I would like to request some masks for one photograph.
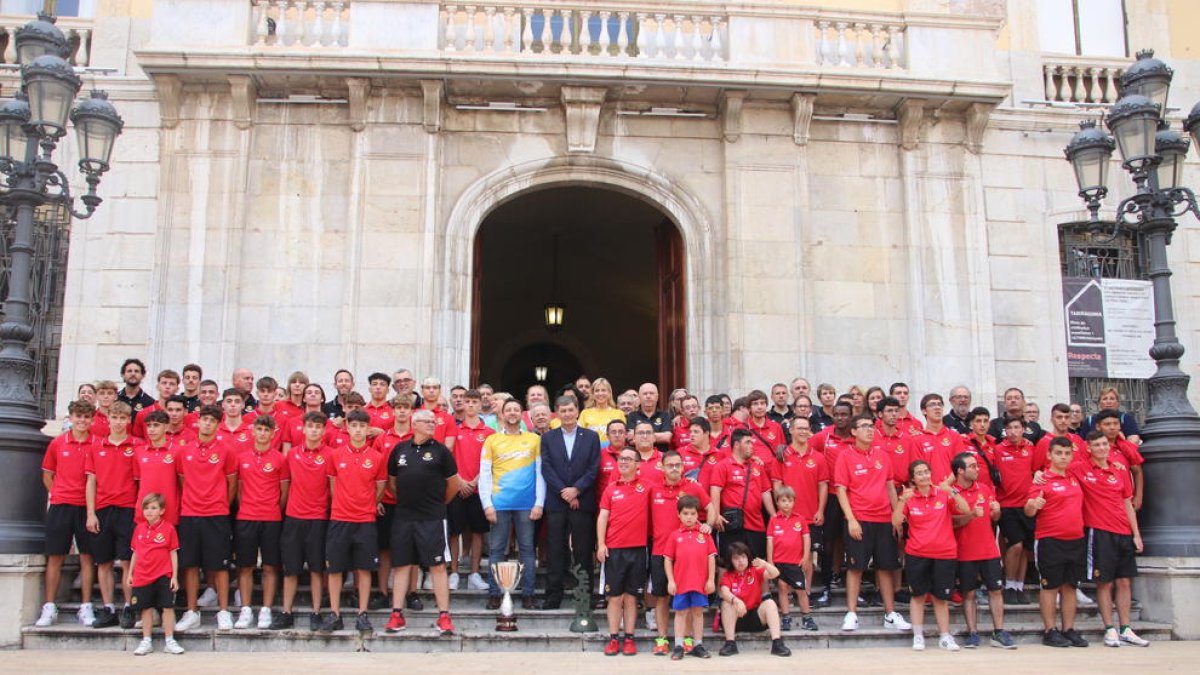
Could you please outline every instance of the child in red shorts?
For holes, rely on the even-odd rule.
[[[178,589],[178,556],[179,542],[175,528],[163,518],[165,510],[165,500],[159,493],[150,493],[142,499],[142,509],[145,520],[136,527],[132,541],[132,554],[124,583],[132,588],[132,605],[141,611],[143,639],[133,653],[139,657],[152,651],[153,610],[161,611],[163,631],[165,636],[164,654],[183,654],[184,650],[174,638],[175,619],[174,597]]]

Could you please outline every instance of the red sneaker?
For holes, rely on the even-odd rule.
[[[616,637],[609,640],[604,649],[604,654],[607,656],[614,656],[619,654],[621,650],[619,641]]]
[[[406,628],[406,621],[401,610],[394,610],[391,614],[388,622],[385,628],[386,632],[391,633],[398,632]]]
[[[949,602],[956,606],[960,606],[963,601],[963,597],[962,593],[958,590],[954,590],[951,595]]]
[[[623,649],[622,653],[625,655],[636,655],[638,652],[634,638],[631,636],[624,638],[623,645]]]
[[[455,630],[454,625],[448,612],[440,613],[435,625],[443,636],[448,636],[453,634]]]

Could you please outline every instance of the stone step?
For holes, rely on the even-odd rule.
[[[550,632],[567,629],[574,618],[574,610],[566,605],[556,610],[523,610],[518,605],[515,610],[519,624],[524,629]],[[462,604],[452,597],[451,610],[457,628],[474,632],[494,630],[497,611],[484,609],[482,604]],[[1040,615],[1036,605],[1019,605],[1006,608],[1005,617],[1007,625],[1040,624]],[[819,627],[827,629],[838,629],[846,611],[844,605],[815,609],[812,614]],[[438,616],[431,598],[422,611],[405,610],[405,617],[410,625],[421,629],[431,626]],[[884,611],[882,607],[862,607],[858,613],[863,626],[881,626]],[[82,627],[75,622],[75,615],[78,605],[73,602],[60,605],[58,626]],[[297,626],[308,627],[309,604],[296,603],[294,612]],[[1093,607],[1080,607],[1077,615],[1080,623],[1092,621],[1099,624],[1098,609]],[[368,611],[374,627],[381,630],[388,620],[390,609]],[[201,609],[202,628],[215,630],[215,609]],[[343,616],[348,624],[355,612],[355,604],[343,604]],[[986,608],[981,608],[979,615],[980,626],[990,627],[991,620]],[[605,619],[604,610],[595,610],[592,614],[593,619],[603,626]],[[952,609],[952,621],[962,624],[961,610]],[[638,619],[638,628],[645,628],[645,613],[641,612]],[[90,629],[100,633],[117,632],[118,628]],[[1140,607],[1134,607],[1132,613],[1134,621],[1140,619]],[[907,617],[909,613],[907,605],[898,605],[898,609]],[[799,611],[793,607],[792,613],[795,623],[799,623]],[[794,633],[800,634],[798,624]],[[709,609],[709,617],[716,609]],[[927,609],[927,615],[931,616],[931,610]]]
[[[218,631],[209,626],[177,635],[180,642],[187,650],[241,652],[255,651],[284,652],[304,651],[453,652],[518,651],[540,652],[601,651],[606,637],[599,633],[581,635],[562,630],[537,630],[526,627],[514,633],[499,633],[493,630],[460,628],[457,635],[441,637],[430,628],[415,626],[395,635],[383,633],[378,622],[376,632],[366,634],[345,630],[327,634],[313,633],[306,630],[272,631],[246,630]],[[26,649],[75,649],[132,651],[140,639],[140,631],[112,629],[96,630],[69,624],[60,624],[45,628],[27,627],[22,630],[22,646]],[[907,647],[911,641],[910,633],[877,628],[862,628],[853,632],[842,632],[835,627],[815,632],[789,632],[783,637],[791,649],[814,649],[868,647]],[[1008,629],[1021,646],[1038,645],[1041,633],[1040,624],[1022,622],[1010,624]],[[1134,630],[1151,641],[1170,641],[1170,624],[1134,622]],[[762,634],[739,635],[739,641],[744,651],[766,651],[769,636]],[[1094,648],[1102,648],[1101,626],[1097,620],[1080,621],[1078,628],[1091,641]],[[652,637],[640,630],[636,641],[641,652],[648,653],[652,650]],[[706,631],[704,640],[714,650],[722,643],[722,639]],[[926,626],[926,637],[934,635],[933,626]],[[955,624],[955,630],[960,633],[963,626]]]

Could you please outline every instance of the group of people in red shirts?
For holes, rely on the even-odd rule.
[[[217,397],[215,381],[199,382],[199,397],[178,394],[179,374],[159,372],[159,400],[130,387],[131,358],[122,368],[126,388],[103,381],[68,406],[69,429],[49,444],[42,467],[50,502],[46,517],[46,601],[37,625],[53,625],[63,561],[74,545],[81,560],[82,624],[143,629],[137,654],[150,653],[154,610],[161,610],[166,652],[183,653],[173,634],[200,626],[202,573],[216,607],[217,628],[290,629],[301,575],[308,573],[312,631],[342,630],[340,588],[347,573],[358,590],[357,630],[372,631],[367,609],[394,606],[389,632],[404,628],[403,607],[418,609],[418,569],[433,578],[440,633],[450,634],[449,592],[459,587],[459,552],[471,554],[470,589],[488,588],[479,575],[480,540],[496,517],[479,504],[480,455],[490,434],[538,433],[535,519],[541,518],[547,484],[556,490],[565,510],[583,511],[548,544],[549,555],[600,563],[585,566],[582,584],[603,597],[609,632],[604,654],[636,655],[635,630],[642,606],[657,655],[708,657],[703,626],[710,603],[718,607],[712,630],[724,634],[721,657],[738,654],[738,632],[768,632],[773,655],[789,656],[782,634],[793,629],[792,598],[799,606],[799,629],[817,631],[812,605],[829,606],[833,586],[844,585],[847,607],[841,630],[858,630],[860,604],[882,603],[885,628],[912,632],[914,649],[924,650],[924,607],[932,604],[940,648],[953,651],[982,645],[976,614],[985,597],[992,620],[989,644],[1011,650],[1016,642],[1004,627],[1004,605],[1023,602],[1027,562],[1036,564],[1045,645],[1087,647],[1074,622],[1080,582],[1095,582],[1106,646],[1147,645],[1130,627],[1131,585],[1141,544],[1136,515],[1142,497],[1141,455],[1122,429],[1122,413],[1102,410],[1084,439],[1070,431],[1070,407],[1052,407],[1053,429],[1033,442],[1024,416],[1005,414],[998,425],[984,407],[960,417],[968,433],[949,427],[941,394],[929,393],[919,401],[924,423],[907,411],[907,386],[899,383],[868,406],[848,393],[813,412],[806,391],[782,411],[760,390],[743,397],[673,395],[671,409],[659,410],[655,385],[645,384],[616,408],[607,381],[581,378],[553,399],[556,415],[497,425],[506,394],[457,387],[456,404],[439,407],[440,382],[427,379],[424,400],[404,390],[387,400],[392,377],[372,373],[370,403],[339,380],[335,409],[303,373],[294,373],[283,388],[270,376],[256,381],[257,401],[239,377]],[[950,606],[961,602],[967,630],[962,646],[950,632]],[[230,610],[230,569],[236,569],[241,608],[236,621]],[[253,612],[254,574],[261,569],[261,609]],[[548,588],[545,609],[557,607],[562,590]],[[896,608],[897,597],[908,596],[911,624]],[[182,590],[187,610],[175,621],[176,591]],[[874,572],[875,594],[863,593],[864,573]],[[549,407],[544,388],[529,408]],[[125,603],[118,610],[116,566]]]

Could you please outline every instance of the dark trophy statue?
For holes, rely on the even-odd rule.
[[[586,570],[580,565],[575,565],[572,569],[572,573],[579,582],[572,592],[575,611],[575,617],[569,628],[571,632],[581,633],[594,632],[598,630],[595,622],[592,617],[591,600],[588,581],[589,576]]]

